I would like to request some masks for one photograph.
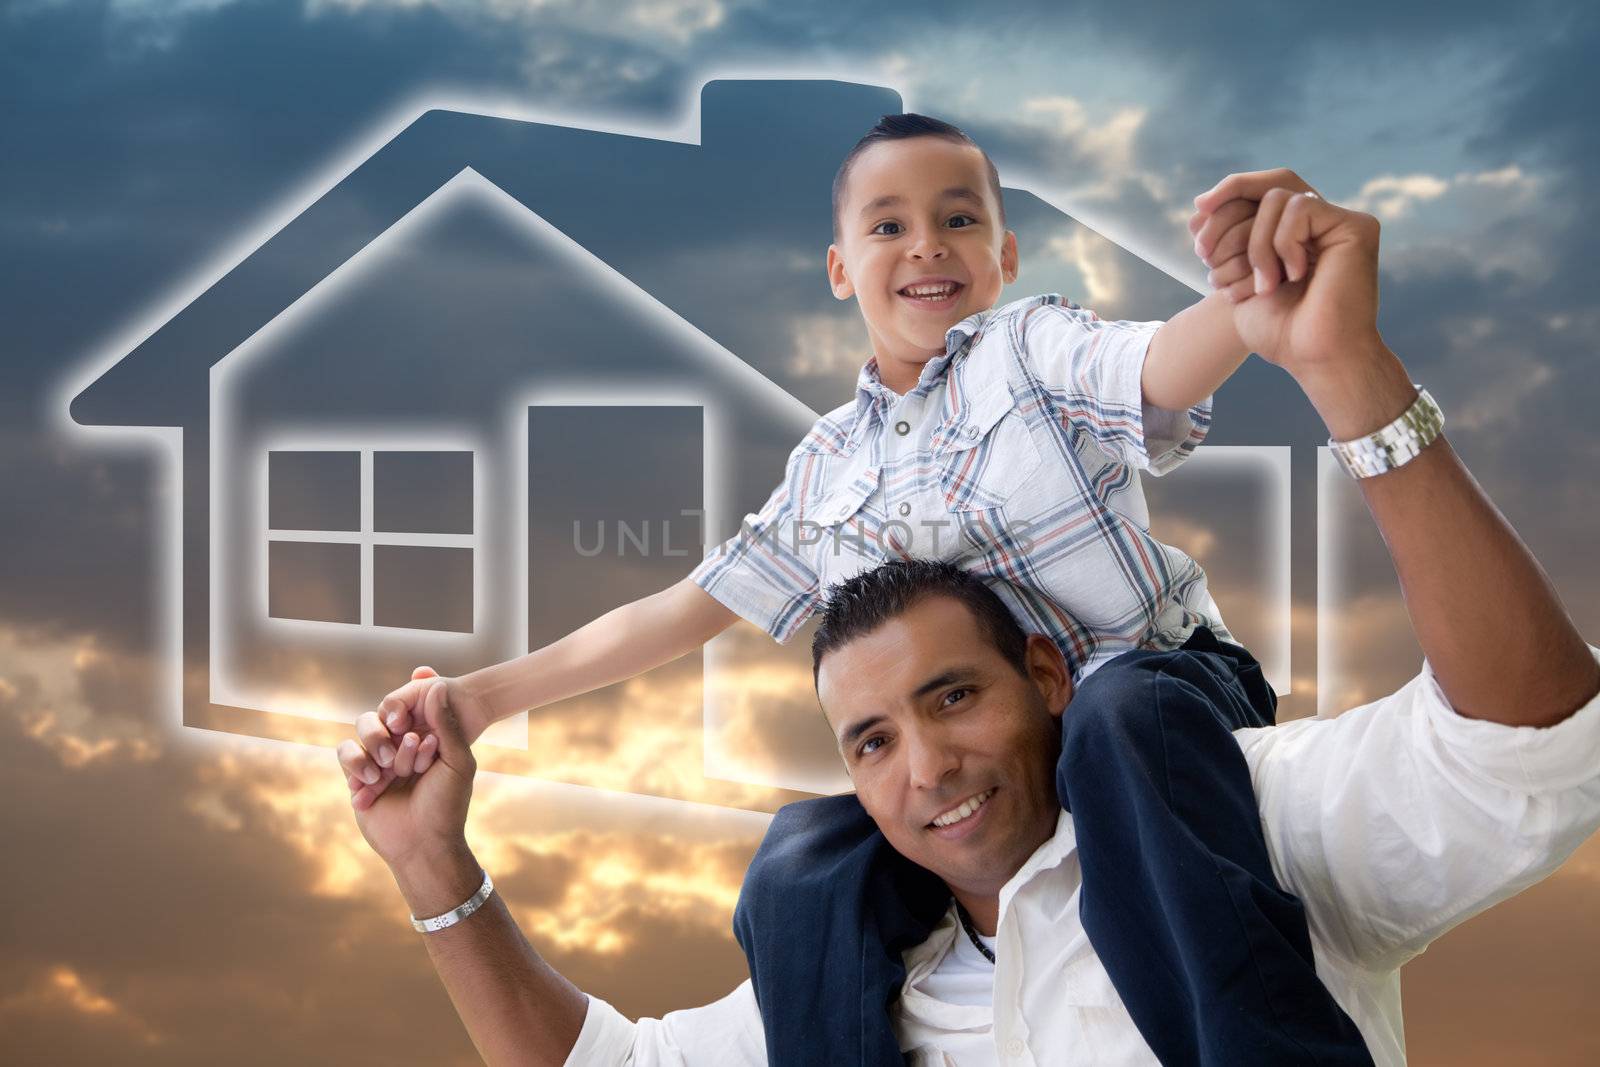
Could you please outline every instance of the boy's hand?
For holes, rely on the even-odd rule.
[[[383,697],[377,711],[362,713],[355,722],[358,741],[343,741],[337,749],[357,810],[368,808],[393,780],[425,772],[437,756],[439,740],[426,725],[419,706],[423,695],[439,677],[431,667],[421,666],[414,669],[411,681]],[[476,741],[489,724],[488,714],[478,698],[465,690],[458,678],[445,678],[446,698],[460,724],[468,745]]]
[[[1376,326],[1379,223],[1375,217],[1329,204],[1293,171],[1279,170],[1232,175],[1194,200],[1197,210],[1190,229],[1219,239],[1246,224],[1245,252],[1229,257],[1216,281],[1234,303],[1234,324],[1241,340],[1252,350],[1298,376],[1344,354],[1371,351],[1382,343]],[[1247,223],[1228,222],[1243,210],[1227,206],[1240,199],[1255,204]],[[1239,268],[1241,257],[1247,262],[1248,275]],[[1229,250],[1213,246],[1213,257]]]
[[[357,824],[372,849],[393,869],[404,864],[408,857],[435,855],[466,848],[464,831],[476,765],[456,710],[449,706],[447,680],[435,677],[418,679],[427,683],[414,712],[418,729],[426,731],[437,752],[433,772],[362,804],[358,791],[352,793],[352,804]],[[397,762],[414,758],[416,733],[408,733]],[[367,754],[353,741],[347,740],[340,745],[340,763],[346,764],[345,746],[357,747],[363,759]]]
[[[1210,268],[1208,279],[1214,289],[1224,289],[1244,295],[1255,290],[1252,284],[1238,284],[1253,277],[1250,237],[1253,222],[1266,195],[1275,188],[1294,193],[1315,193],[1311,186],[1291,170],[1279,169],[1231,175],[1195,199],[1196,210],[1187,224],[1195,239],[1195,254]],[[1278,280],[1275,258],[1271,266],[1273,282]]]

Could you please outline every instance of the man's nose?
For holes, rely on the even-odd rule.
[[[908,770],[911,786],[920,789],[937,789],[942,783],[943,779],[959,767],[960,761],[958,753],[934,731],[907,738],[909,765]]]

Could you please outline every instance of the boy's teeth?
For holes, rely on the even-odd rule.
[[[941,827],[949,826],[967,817],[977,810],[992,794],[993,788],[967,801],[957,808],[934,820],[934,825]]]
[[[957,286],[949,283],[936,286],[918,286],[908,287],[901,292],[914,297],[929,297],[938,298],[950,295]]]

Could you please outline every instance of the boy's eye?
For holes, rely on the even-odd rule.
[[[871,234],[878,235],[892,236],[896,234],[881,234],[882,227],[887,226],[900,227],[899,223],[891,221],[886,221],[878,224],[872,229]],[[976,224],[976,219],[970,216],[958,214],[952,217],[949,221],[953,222],[957,219],[964,219],[968,225]],[[955,228],[966,228],[964,226]]]

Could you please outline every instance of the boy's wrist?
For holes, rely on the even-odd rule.
[[[455,680],[460,690],[461,697],[457,711],[470,741],[473,741],[502,716],[493,701],[491,679],[487,672],[493,668],[482,668],[459,676]]]

